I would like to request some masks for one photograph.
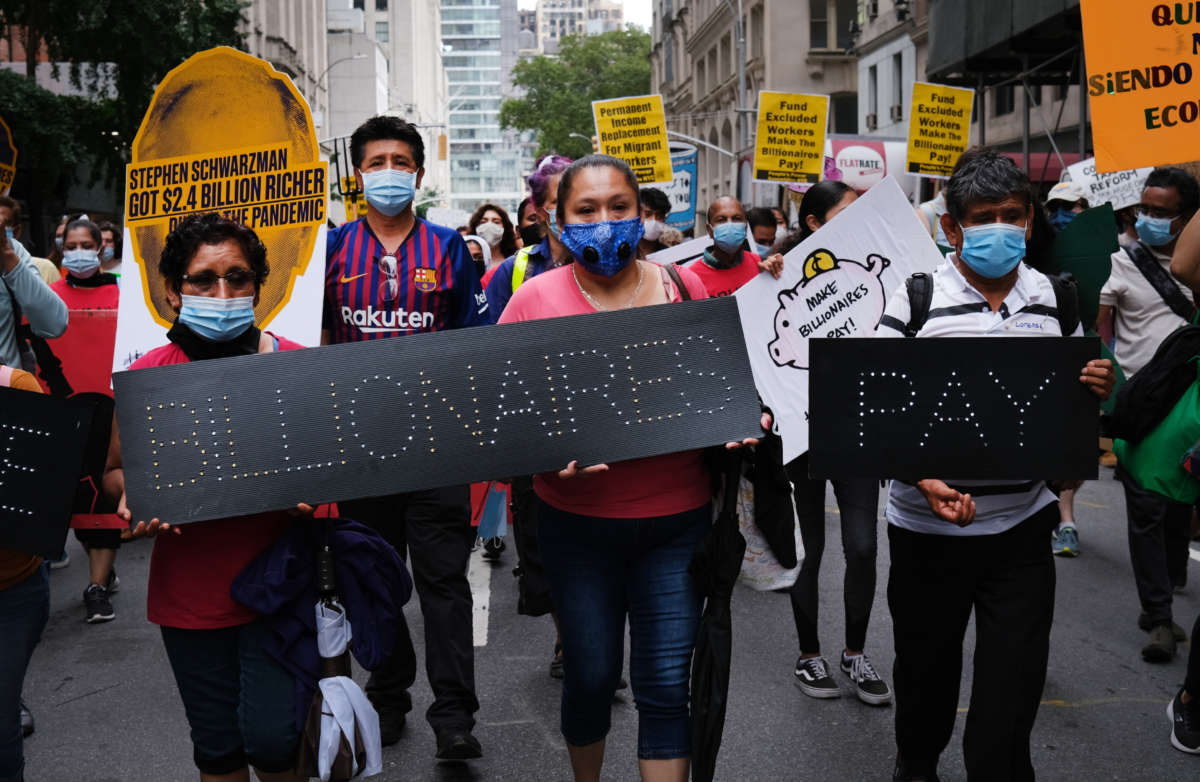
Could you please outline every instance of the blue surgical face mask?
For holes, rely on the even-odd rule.
[[[771,245],[760,244],[756,242],[755,245],[756,252],[760,258],[766,258],[770,253]]]
[[[640,216],[624,220],[569,224],[563,225],[560,239],[573,256],[574,260],[591,273],[607,277],[615,276],[635,259],[637,245],[643,235],[643,226]]]
[[[974,272],[985,278],[996,279],[1003,277],[1012,271],[1024,258],[1026,250],[1025,227],[1001,222],[996,222],[962,228],[963,245],[960,257]]]
[[[100,258],[102,263],[108,263],[112,261],[114,257],[114,248],[112,247],[106,246],[101,249]]]
[[[740,248],[746,237],[746,224],[741,222],[726,222],[713,227],[713,234],[714,242],[719,249],[729,254]]]
[[[1158,247],[1168,244],[1175,238],[1170,229],[1172,219],[1151,217],[1140,213],[1136,218],[1135,229],[1141,241],[1152,247]]]
[[[368,203],[379,212],[389,217],[399,214],[412,202],[415,193],[416,173],[391,168],[362,173],[365,197]]]
[[[556,211],[548,211],[548,226],[550,233],[557,237],[559,233],[556,218]]]
[[[1069,209],[1055,209],[1049,213],[1048,220],[1051,226],[1057,231],[1061,231],[1072,222],[1076,215],[1075,212]]]
[[[62,261],[62,265],[72,276],[80,278],[92,277],[100,267],[101,262],[97,251],[84,249],[74,249],[65,251]]]
[[[178,320],[202,338],[215,342],[227,342],[238,337],[254,324],[254,296],[227,298],[188,295],[183,294]]]

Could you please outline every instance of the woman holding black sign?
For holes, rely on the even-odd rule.
[[[688,570],[695,549],[709,531],[711,482],[699,450],[585,468],[573,462],[559,472],[536,476],[538,537],[563,642],[565,671],[561,723],[576,780],[599,780],[612,701],[622,668],[625,618],[629,616],[631,643],[630,679],[639,713],[639,766],[643,780],[687,780],[692,748],[691,721],[688,704],[690,665],[702,603]],[[516,291],[499,321],[503,323],[630,308],[707,297],[702,283],[693,273],[635,259],[642,234],[638,180],[624,161],[593,154],[573,163],[562,173],[555,212],[569,263],[536,276]]]
[[[262,649],[266,629],[256,614],[229,597],[233,578],[286,531],[292,519],[283,511],[190,524],[185,531],[157,520],[138,521],[128,537],[157,537],[151,559],[147,606],[147,619],[159,625],[191,729],[195,762],[204,781],[248,779],[248,762],[264,782],[283,782],[298,779],[293,771],[299,739],[294,717],[295,678]],[[152,350],[132,365],[130,370],[209,359],[296,349],[302,346],[254,327],[254,308],[268,269],[265,247],[251,229],[212,213],[186,217],[167,238],[159,269],[165,279],[168,299],[179,316],[167,335],[170,344]],[[118,515],[130,523],[134,516],[127,507],[118,432],[115,421],[104,480],[105,494],[119,501]],[[311,514],[312,508],[300,504],[298,511]]]

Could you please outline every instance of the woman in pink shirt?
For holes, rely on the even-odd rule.
[[[688,699],[691,659],[702,604],[687,567],[711,525],[711,481],[699,450],[582,468],[575,461],[559,472],[536,476],[538,539],[562,636],[565,671],[560,722],[576,780],[599,780],[612,700],[622,669],[625,617],[629,616],[631,644],[630,677],[639,716],[638,762],[643,780],[687,780],[692,740]],[[707,296],[702,283],[690,270],[678,270],[684,293],[665,268],[636,258],[642,227],[637,179],[625,163],[601,154],[577,160],[563,172],[558,189],[557,216],[562,242],[574,261],[536,276],[517,290],[499,321],[504,323],[660,304]]]

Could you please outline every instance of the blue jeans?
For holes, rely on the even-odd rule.
[[[638,758],[665,759],[691,756],[692,724],[689,709],[690,669],[702,602],[687,571],[695,550],[712,525],[710,505],[672,516],[637,519],[596,518],[567,513],[538,500],[538,541],[558,621],[563,646],[564,678],[561,706],[561,731],[568,744],[582,747],[604,739],[609,730],[611,703],[623,666],[625,616],[629,616],[631,653],[630,678],[639,717]]]
[[[262,644],[267,632],[259,620],[243,625],[217,629],[184,629],[161,626],[162,637],[190,725],[195,766],[203,773],[216,775],[234,773],[249,764],[264,772],[278,773],[294,769],[299,738],[295,723],[295,684],[293,676],[262,650]]]
[[[39,640],[49,615],[49,581],[46,565],[41,565],[28,579],[0,592],[0,782],[20,782],[24,779],[23,738],[20,722],[19,708],[23,679],[33,651]]]

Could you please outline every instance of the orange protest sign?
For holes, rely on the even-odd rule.
[[[1151,2],[1147,0],[1081,0],[1081,8],[1097,171],[1104,173],[1147,166],[1180,163],[1196,159],[1200,117],[1200,95],[1193,81],[1200,73],[1200,6],[1195,2]]]
[[[17,154],[17,149],[13,141],[11,133],[5,121],[0,116],[0,195],[7,195],[15,178]]]

